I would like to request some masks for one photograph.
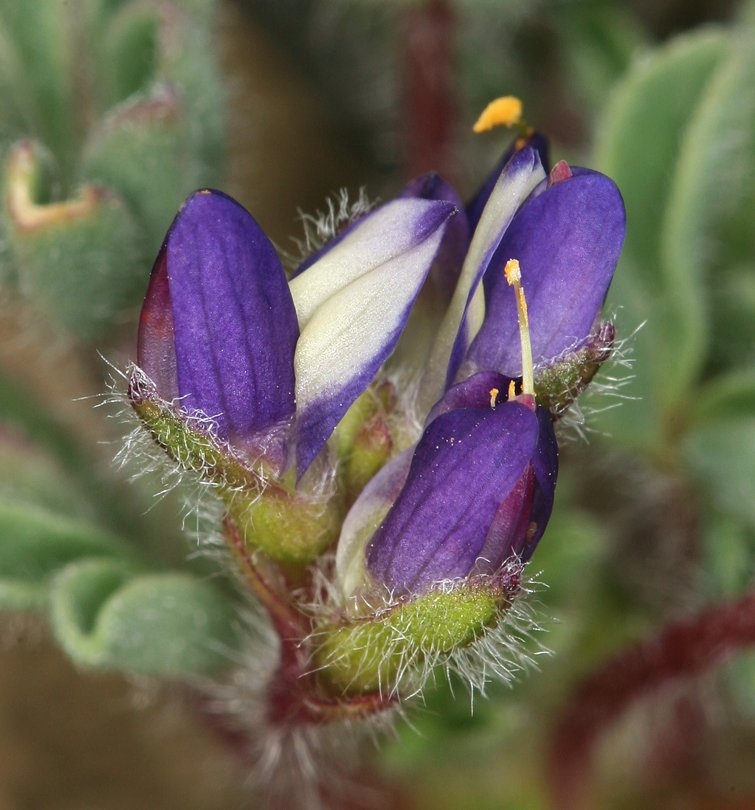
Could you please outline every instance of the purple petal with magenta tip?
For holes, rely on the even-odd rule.
[[[163,245],[153,267],[147,292],[140,316],[138,333],[137,362],[139,366],[155,384],[156,393],[164,400],[173,401],[179,394],[176,361],[174,328],[170,297],[170,288],[168,280],[166,247]]]
[[[527,405],[511,402],[492,410],[471,408],[449,411],[430,423],[416,448],[406,484],[391,510],[372,538],[367,554],[367,566],[374,580],[400,593],[421,591],[444,579],[463,577],[472,570],[500,505],[515,488],[531,462],[538,440],[538,420]]]
[[[523,562],[529,560],[548,523],[552,511],[558,470],[558,450],[551,414],[544,408],[538,407],[536,412],[539,428],[537,447],[531,462],[517,486],[501,505],[494,519],[474,571],[478,573],[492,573],[499,569],[505,560],[515,555]]]
[[[530,525],[526,534],[524,543],[517,550],[523,562],[529,560],[546,527],[552,513],[559,466],[558,447],[551,414],[547,409],[538,406],[537,413],[539,428],[537,450],[533,459],[533,465],[535,477],[535,487],[529,521]]]
[[[214,418],[220,436],[241,448],[250,437],[276,426],[293,415],[295,404],[293,358],[298,332],[297,319],[285,275],[272,244],[248,212],[225,194],[202,190],[189,197],[173,223],[166,240],[166,271],[172,313],[179,394],[186,409],[197,409]]]
[[[576,168],[572,177],[549,186],[541,193],[531,196],[516,214],[499,246],[484,278],[486,297],[486,317],[467,354],[471,369],[495,369],[505,374],[517,376],[522,372],[514,292],[505,281],[502,269],[509,258],[519,259],[522,276],[522,284],[527,300],[534,364],[546,362],[579,343],[588,336],[605,298],[623,244],[625,229],[625,212],[620,193],[613,182],[600,173]]]

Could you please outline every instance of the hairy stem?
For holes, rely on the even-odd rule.
[[[394,700],[377,692],[351,696],[330,694],[325,691],[312,665],[313,655],[312,640],[313,622],[309,615],[301,611],[288,599],[283,578],[275,570],[263,571],[259,561],[254,559],[233,520],[227,516],[224,522],[224,532],[228,545],[250,591],[255,595],[267,612],[279,639],[279,664],[267,690],[267,718],[272,725],[320,724],[372,715],[395,707]]]
[[[655,637],[621,651],[582,682],[573,693],[565,710],[557,721],[551,741],[549,773],[554,806],[560,810],[572,810],[584,806],[586,785],[592,754],[602,733],[632,704],[644,695],[678,679],[697,675],[715,666],[738,651],[755,643],[755,593],[750,593],[735,601],[711,607],[703,613],[668,626]]]

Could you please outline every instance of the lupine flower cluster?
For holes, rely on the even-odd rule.
[[[149,432],[176,465],[212,490],[222,507],[228,563],[267,612],[280,641],[279,663],[267,689],[267,719],[276,724],[305,724],[376,713],[415,693],[437,663],[455,667],[480,687],[491,672],[506,675],[506,620],[524,589],[524,569],[548,525],[559,470],[555,424],[611,353],[615,330],[599,316],[624,239],[625,215],[620,194],[611,179],[587,169],[548,163],[546,140],[524,129],[479,191],[466,206],[449,184],[435,174],[413,181],[394,199],[352,219],[290,274],[253,216],[220,191],[202,190],[192,194],[176,216],[154,266],[140,321],[137,363],[130,372],[129,400]]]

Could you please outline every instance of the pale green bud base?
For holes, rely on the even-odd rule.
[[[442,583],[435,589],[410,601],[396,603],[374,613],[373,617],[355,620],[346,624],[325,626],[318,631],[319,646],[315,655],[315,665],[330,689],[345,695],[372,691],[394,696],[402,686],[410,690],[423,682],[428,671],[456,650],[466,647],[481,637],[491,625],[496,624],[508,607],[510,596],[502,586],[500,579],[482,578],[474,582]]]
[[[340,526],[341,511],[333,500],[326,498],[310,498],[274,485],[270,484],[255,497],[249,497],[249,493],[236,491],[222,496],[227,505],[229,513],[238,527],[247,545],[257,548],[274,560],[295,565],[305,565],[313,561],[337,538]]]
[[[339,424],[335,432],[335,446],[339,461],[339,482],[349,504],[353,503],[366,485],[392,457],[402,442],[396,413],[397,399],[394,385],[386,379],[368,388],[352,405]]]

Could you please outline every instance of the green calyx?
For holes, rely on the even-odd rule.
[[[315,664],[330,691],[349,694],[378,691],[390,695],[402,684],[411,686],[413,676],[421,675],[447,655],[476,641],[506,608],[508,596],[500,583],[486,579],[482,581],[457,583],[448,588],[440,587],[411,600],[378,610],[369,618],[357,619],[348,623],[327,626],[320,631],[322,639],[315,658]]]
[[[535,391],[538,404],[546,408],[556,417],[560,417],[589,384],[605,361],[610,357],[614,344],[615,330],[611,322],[603,322],[596,333],[590,336],[585,344],[577,350],[565,354],[547,366],[539,367],[535,370]]]
[[[184,470],[198,474],[204,482],[229,490],[257,485],[258,477],[234,455],[227,446],[222,446],[202,424],[200,420],[191,418],[160,398],[139,371],[135,370],[129,381],[129,399],[132,406],[158,445]]]
[[[268,556],[278,561],[295,565],[305,565],[317,558],[337,537],[340,528],[341,510],[333,499],[326,497],[312,497],[289,490],[274,484],[268,484],[265,488],[252,496],[246,491],[231,492],[223,496],[230,514],[240,531],[246,544],[263,552]]]

